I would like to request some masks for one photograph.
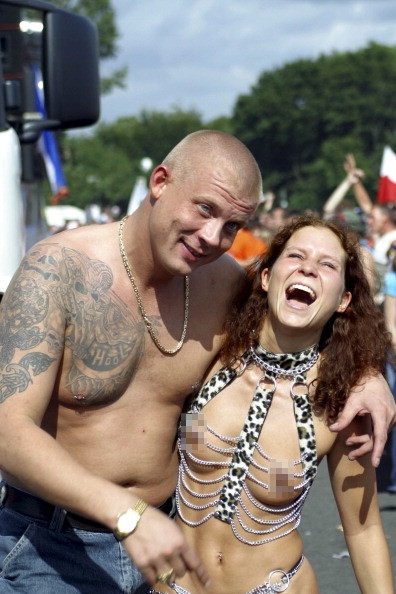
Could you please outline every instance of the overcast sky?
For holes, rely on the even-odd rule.
[[[299,58],[315,58],[323,52],[354,50],[366,46],[369,41],[396,46],[396,0],[112,0],[120,33],[118,58],[106,63],[103,73],[125,65],[128,66],[127,89],[117,90],[102,100],[102,121],[110,122],[122,116],[138,115],[142,109],[168,111],[177,106],[184,110],[195,109],[201,114],[204,122],[221,115],[230,115],[238,95],[248,93],[262,72],[274,69]]]

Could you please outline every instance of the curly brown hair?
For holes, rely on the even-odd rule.
[[[270,270],[283,251],[290,237],[298,230],[307,226],[328,229],[337,236],[346,255],[345,274],[345,290],[350,292],[352,296],[351,301],[344,313],[334,313],[323,329],[319,344],[319,348],[321,355],[318,376],[314,382],[312,399],[315,409],[323,411],[329,421],[334,421],[344,406],[350,390],[367,374],[384,372],[387,357],[392,351],[391,337],[386,328],[383,316],[374,301],[361,259],[358,238],[338,221],[325,221],[318,217],[301,215],[280,229],[271,242],[268,250],[255,260],[248,269],[250,284],[235,300],[225,324],[225,340],[220,355],[222,361],[227,362],[258,343],[258,337],[268,308],[267,295],[261,288],[261,273],[266,267]]]

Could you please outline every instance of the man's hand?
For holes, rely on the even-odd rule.
[[[184,575],[187,571],[195,572],[203,586],[209,585],[209,577],[202,563],[197,554],[190,546],[184,537],[176,523],[161,512],[149,506],[144,513],[135,532],[134,532],[123,541],[126,550],[137,567],[142,573],[149,584],[154,585],[157,581],[157,576],[168,572],[173,569],[173,580]]]
[[[378,467],[387,438],[388,433],[396,423],[396,406],[394,398],[388,384],[383,376],[379,374],[365,377],[362,383],[357,385],[351,392],[344,408],[336,422],[330,426],[330,430],[338,432],[347,427],[354,417],[358,415],[370,414],[373,422],[373,430],[374,444],[369,436],[361,436],[355,439],[351,437],[348,441],[348,445],[354,446],[358,446],[357,449],[351,451],[349,457],[353,459],[368,453],[372,450],[371,460],[374,467]]]

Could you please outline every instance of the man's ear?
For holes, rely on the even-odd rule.
[[[349,291],[345,291],[343,295],[340,303],[339,306],[336,311],[339,313],[344,313],[347,308],[350,302],[351,302],[352,295]]]
[[[165,188],[170,179],[170,171],[164,164],[156,166],[151,174],[150,179],[150,192],[151,196],[155,199],[159,199]]]
[[[270,272],[268,268],[264,268],[261,274],[261,284],[263,291],[268,292],[268,288],[270,280]]]

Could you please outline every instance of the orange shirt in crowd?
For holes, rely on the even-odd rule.
[[[247,262],[264,252],[267,248],[266,243],[254,235],[250,230],[244,228],[239,230],[236,236],[232,246],[227,252],[234,257],[238,262],[243,263]]]

